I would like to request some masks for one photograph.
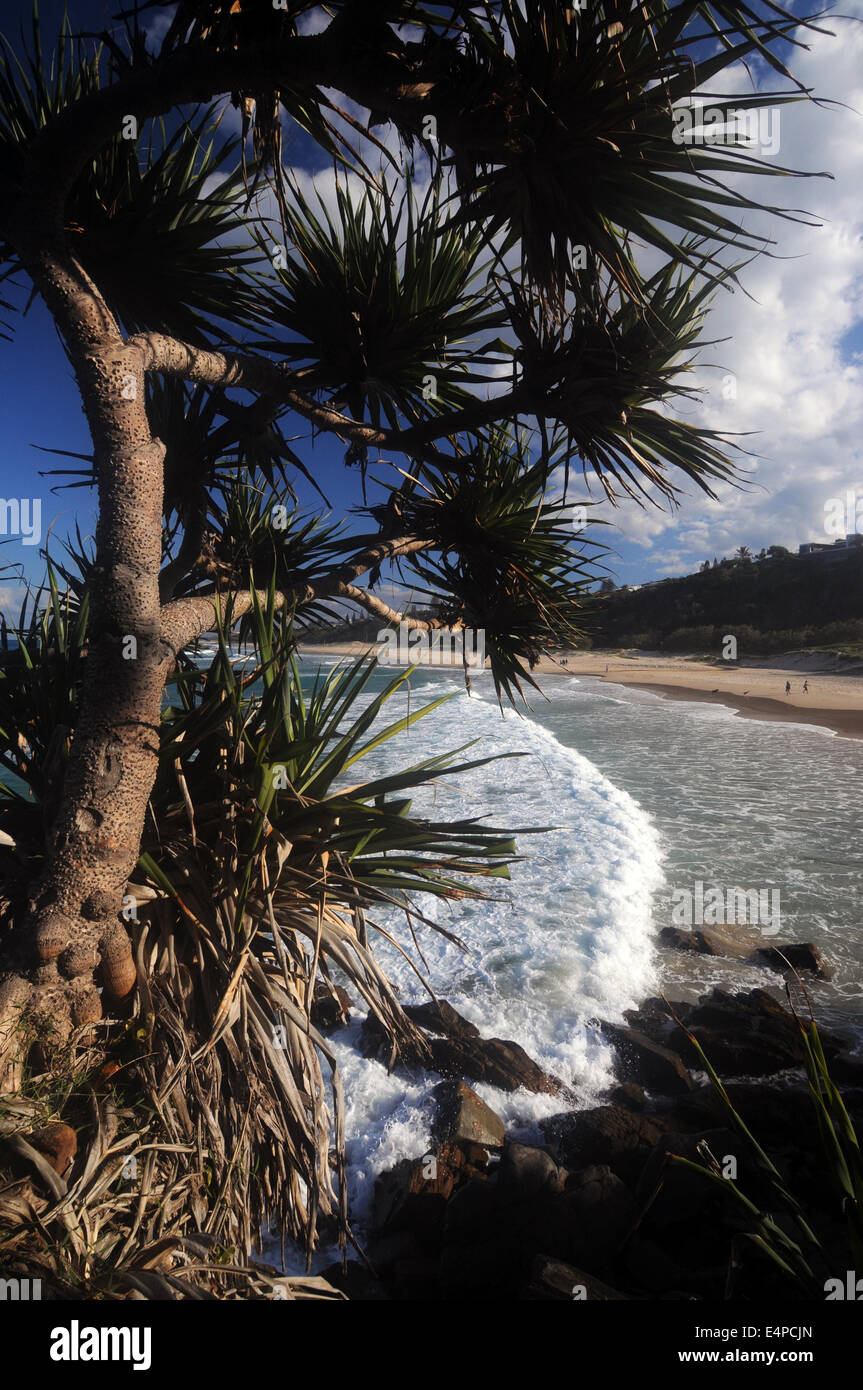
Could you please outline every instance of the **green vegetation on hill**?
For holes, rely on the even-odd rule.
[[[812,646],[854,646],[863,643],[863,547],[847,551],[801,556],[782,554],[756,561],[745,559],[727,560],[686,577],[665,580],[636,589],[624,588],[591,596],[581,622],[595,647],[617,646],[676,651],[721,651],[724,636],[736,636],[740,658]]]

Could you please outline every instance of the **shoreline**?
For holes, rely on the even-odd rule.
[[[863,738],[863,680],[859,675],[810,670],[806,664],[795,668],[786,655],[781,666],[734,666],[727,669],[694,659],[642,655],[624,656],[618,651],[562,651],[559,658],[543,657],[532,673],[534,677],[593,676],[609,684],[618,684],[651,691],[664,699],[713,703],[732,709],[738,717],[824,728],[841,737]],[[300,644],[299,655],[372,656],[375,650],[371,644],[346,642],[329,644]],[[444,670],[459,664],[443,662],[419,669]],[[784,694],[786,681],[792,682],[791,695]],[[808,681],[809,693],[803,694],[803,683]]]
[[[715,694],[690,687],[646,681],[620,680],[617,683],[653,692],[665,699],[716,704],[732,709],[736,716],[764,722],[787,723],[825,728],[843,737],[863,738],[863,711],[852,709],[823,709],[816,706],[805,708],[783,704],[781,700],[768,697],[749,696],[745,697],[726,693]]]

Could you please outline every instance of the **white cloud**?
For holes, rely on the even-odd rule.
[[[810,209],[823,225],[815,229],[764,215],[749,220],[748,227],[773,236],[775,259],[760,258],[742,273],[746,293],[720,293],[705,328],[704,337],[729,339],[704,353],[718,367],[699,366],[689,380],[709,391],[702,405],[685,407],[685,418],[701,425],[730,432],[756,432],[740,442],[755,454],[744,490],[721,486],[719,506],[691,489],[677,513],[661,515],[625,508],[614,517],[623,537],[646,549],[675,543],[675,560],[693,561],[746,544],[755,549],[773,543],[792,545],[809,538],[824,539],[824,509],[828,499],[853,488],[863,496],[863,354],[843,350],[843,337],[863,321],[863,157],[863,23],[834,19],[835,36],[809,35],[810,52],[797,52],[793,71],[816,94],[847,105],[822,108],[803,102],[781,108],[781,146],[775,162],[795,169],[831,171],[834,179],[770,180],[749,175],[736,182],[760,200]],[[854,0],[846,12],[863,17],[862,0]],[[726,73],[720,83],[726,91],[735,90]]]
[[[17,622],[24,597],[28,586],[22,581],[0,585],[0,612],[6,618],[7,622]]]

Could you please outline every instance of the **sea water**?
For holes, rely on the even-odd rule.
[[[473,677],[473,695],[466,694],[459,673],[420,670],[384,710],[386,723],[446,692],[452,699],[351,769],[351,781],[415,762],[476,739],[464,759],[517,751],[527,754],[438,781],[414,796],[412,813],[440,820],[479,816],[494,827],[547,826],[546,834],[520,836],[510,883],[488,880],[494,901],[446,904],[425,895],[418,900],[423,912],[463,939],[463,950],[428,927],[418,927],[425,968],[396,912],[375,918],[399,946],[372,932],[373,947],[403,1003],[429,998],[413,966],[485,1035],[514,1039],[539,1063],[575,1089],[576,1105],[590,1105],[612,1080],[612,1055],[596,1025],[597,1018],[616,1020],[652,992],[691,1000],[712,987],[782,989],[782,976],[743,960],[685,954],[659,947],[657,933],[672,922],[673,893],[697,884],[780,890],[780,932],[766,936],[757,923],[722,927],[749,949],[792,941],[814,941],[833,968],[833,980],[808,984],[818,1020],[853,1035],[863,1004],[863,859],[861,797],[863,743],[810,726],[747,720],[724,706],[672,700],[594,678],[546,677],[528,712],[500,711],[488,676]],[[362,1057],[359,1038],[364,1011],[357,1007],[350,1025],[332,1036],[347,1098],[347,1151],[351,1209],[361,1231],[369,1215],[375,1176],[402,1159],[428,1150],[435,1075],[420,1071],[389,1074],[379,1062]],[[474,1086],[503,1118],[511,1134],[537,1140],[539,1119],[560,1109],[561,1099]],[[303,661],[305,674],[335,662],[326,656]],[[379,670],[371,679],[369,698],[393,672]]]

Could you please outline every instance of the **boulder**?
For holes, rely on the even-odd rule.
[[[444,1236],[447,1243],[468,1244],[477,1242],[482,1243],[497,1229],[499,1210],[495,1181],[493,1177],[485,1180],[474,1179],[461,1186],[446,1206],[444,1229]]]
[[[558,1094],[563,1088],[562,1082],[542,1069],[516,1041],[495,1038],[483,1039],[470,1024],[448,1006],[444,1009],[430,1005],[408,1006],[408,1016],[432,1020],[434,1029],[449,1030],[427,1038],[427,1050],[422,1055],[403,1049],[399,1060],[406,1065],[420,1066],[445,1076],[492,1085],[509,1092],[524,1088],[535,1093]],[[390,1046],[377,1019],[370,1013],[363,1025],[362,1036],[363,1055],[384,1061],[389,1066]]]
[[[403,1010],[411,1020],[426,1031],[466,1041],[480,1038],[479,1029],[457,1012],[446,999],[428,1001],[419,1005],[406,1005]]]
[[[557,1094],[564,1088],[561,1081],[545,1072],[534,1062],[517,1042],[495,1038],[467,1040],[446,1037],[430,1039],[432,1057],[429,1067],[445,1076],[458,1077],[495,1086],[511,1093],[521,1087],[535,1093]]]
[[[843,1051],[831,1060],[830,1068],[832,1080],[837,1083],[858,1088],[863,1087],[863,1058],[848,1051]]]
[[[805,1055],[800,1026],[794,1016],[766,991],[759,989],[733,995],[719,989],[715,989],[690,1010],[687,1026],[702,1047],[712,1066],[723,1076],[762,1076],[802,1066]],[[671,1042],[690,1066],[701,1065],[697,1055],[683,1029],[675,1029]],[[828,1033],[821,1031],[822,1044],[828,1060],[840,1050],[841,1044]]]
[[[340,1290],[352,1301],[388,1301],[389,1297],[384,1287],[367,1267],[355,1261],[348,1261],[347,1268],[343,1269],[341,1262],[337,1262],[321,1271],[321,1276],[333,1287]]]
[[[560,1193],[564,1190],[567,1174],[559,1167],[545,1150],[509,1141],[505,1146],[496,1177],[497,1200],[502,1204],[526,1201],[541,1194]]]
[[[647,1097],[643,1088],[633,1082],[619,1084],[608,1092],[609,1099],[613,1104],[632,1111],[640,1112],[644,1111],[647,1105]]]
[[[509,1230],[505,1224],[484,1231],[481,1239],[463,1243],[445,1244],[441,1254],[440,1266],[443,1297],[446,1301],[475,1302],[487,1301],[508,1302],[517,1299],[528,1277],[531,1255],[524,1247],[520,1235]]]
[[[526,1301],[624,1301],[627,1297],[600,1280],[578,1268],[541,1253],[535,1257],[531,1264],[527,1282],[520,1298]]]
[[[541,1122],[542,1131],[553,1140],[562,1159],[570,1167],[579,1168],[597,1164],[606,1165],[625,1182],[634,1184],[663,1131],[663,1127],[655,1118],[633,1113],[618,1106],[609,1105],[571,1114],[556,1116]]]
[[[756,949],[753,959],[755,963],[760,964],[780,972],[786,972],[790,969],[797,972],[806,971],[819,978],[827,980],[832,979],[832,970],[827,966],[819,949],[812,943],[794,943]]]
[[[627,1277],[627,1285],[631,1285],[643,1294],[656,1296],[684,1290],[688,1282],[687,1274],[677,1262],[670,1258],[657,1243],[640,1236],[627,1247],[622,1257]]]
[[[437,1138],[452,1144],[481,1146],[481,1150],[502,1148],[504,1141],[504,1122],[465,1082],[449,1080],[440,1083],[434,1088],[433,1095],[436,1106],[436,1113],[433,1123],[433,1132]],[[474,1158],[472,1153],[466,1157]]]
[[[464,1155],[457,1144],[444,1144],[435,1151],[417,1159],[402,1161],[376,1179],[374,1197],[374,1227],[380,1234],[392,1234],[405,1229],[412,1231],[422,1240],[436,1240],[442,1232],[447,1201],[466,1176]]]
[[[401,1229],[392,1234],[380,1235],[373,1235],[366,1247],[366,1253],[375,1274],[386,1278],[397,1262],[424,1257],[424,1247],[413,1231]]]
[[[634,1227],[639,1215],[639,1208],[631,1192],[606,1165],[592,1165],[569,1175],[566,1190],[554,1214],[561,1226],[569,1260],[589,1268],[602,1268],[609,1264]]]
[[[706,1207],[715,1206],[721,1210],[726,1199],[706,1174],[710,1169],[707,1153],[702,1153],[701,1146],[705,1147],[721,1167],[728,1155],[736,1157],[741,1172],[749,1151],[745,1140],[729,1128],[718,1128],[695,1133],[666,1133],[662,1135],[643,1168],[635,1193],[642,1205],[651,1202],[646,1217],[646,1226],[659,1231],[669,1225],[691,1222],[694,1218],[703,1219]],[[705,1169],[705,1176],[667,1161],[672,1154],[685,1158]]]
[[[653,1041],[643,1033],[633,1028],[602,1022],[600,1026],[604,1035],[614,1046],[616,1053],[615,1071],[620,1080],[637,1082],[648,1091],[663,1094],[679,1094],[692,1088],[693,1082],[680,1057],[662,1044]]]
[[[319,980],[315,987],[313,1001],[310,1012],[310,1018],[312,1025],[322,1031],[327,1031],[345,1024],[350,1021],[350,1011],[352,1007],[352,999],[343,987]]]
[[[393,1265],[389,1281],[395,1299],[407,1301],[439,1301],[442,1296],[441,1288],[442,1284],[439,1258],[426,1256],[398,1261]]]
[[[670,926],[660,932],[659,939],[667,948],[711,956],[724,956],[742,959],[748,955],[751,947],[714,928],[709,931],[693,930]]]

